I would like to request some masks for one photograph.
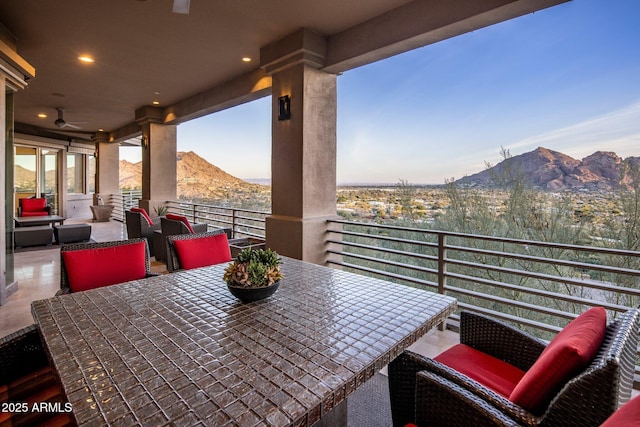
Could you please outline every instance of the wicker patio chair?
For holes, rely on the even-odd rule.
[[[28,405],[29,411],[0,411],[0,425],[16,426],[21,425],[76,425],[73,419],[69,413],[52,413],[31,411],[32,404],[44,402],[55,403],[65,403],[67,399],[54,372],[50,366],[39,335],[35,325],[31,325],[0,339],[0,401]]]
[[[150,260],[149,251],[146,239],[142,238],[135,239],[115,241],[67,244],[61,246],[60,251],[61,264],[60,265],[60,289],[55,295],[61,295],[71,293],[68,269],[64,259],[64,253],[71,251],[79,251],[117,247],[138,243],[144,243],[145,247],[144,267],[146,277],[155,276],[156,274],[150,272]],[[109,260],[101,260],[101,262],[109,263]],[[119,267],[115,265],[110,266],[115,269]]]
[[[175,243],[177,241],[201,241],[216,236],[220,236],[224,235],[224,237],[220,242],[213,243],[206,248],[207,255],[211,255],[211,262],[207,265],[231,261],[231,255],[228,243],[227,233],[223,228],[209,232],[192,234],[184,234],[167,236],[167,246],[166,250],[167,256],[167,268],[170,273],[184,268],[181,264],[179,255]],[[218,246],[219,244],[226,247],[226,249]]]
[[[533,414],[470,378],[432,359],[406,351],[389,364],[389,385],[394,426],[402,426],[411,422],[418,425],[441,426],[463,425],[486,426],[599,426],[620,406],[630,400],[638,341],[639,311],[634,309],[619,316],[607,326],[604,339],[595,357],[587,368],[567,382],[557,393],[542,414]],[[546,346],[545,342],[520,331],[509,325],[481,315],[462,312],[460,327],[460,342],[498,358],[525,371],[531,367]]]
[[[160,217],[154,217],[149,219],[154,223],[150,225],[144,216],[141,212],[136,212],[126,209],[125,214],[127,233],[128,239],[137,238],[146,238],[151,257],[154,256],[153,242],[154,236],[154,231],[161,230],[161,224]]]
[[[166,261],[167,255],[166,249],[167,247],[167,236],[185,234],[191,234],[191,232],[182,221],[162,217],[160,218],[161,224],[161,236],[156,236],[154,239],[154,251],[156,260],[162,261]],[[192,223],[190,225],[194,233],[203,233],[208,231],[208,224],[204,223]]]

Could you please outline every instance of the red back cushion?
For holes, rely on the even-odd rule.
[[[141,214],[145,219],[149,226],[153,226],[153,222],[149,216],[146,210],[142,208],[136,207],[132,207],[131,210],[131,212],[137,212]]]
[[[192,269],[231,261],[230,249],[227,237],[224,233],[222,234],[200,238],[184,240],[174,240],[174,244],[181,268],[186,269]]]
[[[77,292],[143,278],[146,277],[146,242],[140,242],[111,247],[69,251],[62,252],[71,291]]]
[[[464,344],[456,344],[433,359],[461,373],[478,382],[488,388],[507,398],[521,379],[525,372],[510,364],[473,348]]]
[[[21,200],[21,206],[23,212],[34,212],[43,211],[46,207],[46,198],[26,198]]]
[[[189,221],[185,216],[173,214],[167,214],[166,217],[167,219],[179,221],[183,222],[191,234],[194,234],[194,231]]]
[[[595,307],[588,310],[572,321],[551,341],[530,369],[526,373],[510,395],[508,399],[534,414],[541,414],[559,389],[569,380],[587,367],[595,356],[603,341],[606,330],[606,313],[603,307]]]

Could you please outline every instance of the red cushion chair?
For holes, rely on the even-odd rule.
[[[210,232],[191,234],[173,235],[167,237],[168,246],[167,269],[171,272],[181,269],[192,269],[231,261],[231,254],[227,236],[225,230],[221,229]]]
[[[389,364],[390,393],[393,422],[396,426],[414,423],[420,426],[463,425],[563,425],[571,419],[571,425],[598,426],[630,397],[640,322],[640,313],[636,308],[620,315],[603,330],[604,309],[598,307],[587,311],[571,322],[548,344],[500,321],[477,314],[462,312],[460,320],[460,344],[432,359],[407,351]]]
[[[128,239],[137,238],[146,238],[150,252],[150,256],[155,256],[154,249],[154,233],[161,230],[161,222],[159,217],[150,218],[145,209],[135,207],[125,211],[125,216]]]
[[[119,241],[70,244],[61,246],[61,275],[60,290],[57,295],[88,290],[96,288],[140,279],[151,276],[149,254],[145,238]]]
[[[50,215],[50,206],[48,206],[45,198],[21,198],[19,200],[18,217],[42,216],[46,216]]]
[[[187,218],[181,215],[168,214],[164,217],[161,217],[161,236],[154,236],[154,252],[156,260],[161,261],[166,261],[167,257],[167,236],[174,235],[200,233],[208,232],[208,224],[204,223],[190,223]]]
[[[194,234],[194,230],[186,216],[174,214],[167,214],[166,217],[167,219],[175,221],[179,221],[183,223],[186,228],[187,228],[190,234]]]

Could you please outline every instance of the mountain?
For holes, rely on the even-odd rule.
[[[526,184],[539,188],[552,191],[558,191],[568,189],[609,190],[629,185],[632,181],[628,174],[623,174],[625,167],[625,162],[640,167],[640,157],[630,157],[624,160],[612,152],[599,151],[581,160],[577,160],[564,154],[541,147],[534,151],[511,157],[486,170],[460,179],[456,183],[467,186],[499,187],[500,180],[521,178]]]
[[[176,157],[177,175],[177,198],[192,199],[213,199],[224,198],[234,193],[244,193],[259,192],[264,190],[264,186],[249,183],[231,175],[208,162],[193,152],[178,152]],[[140,188],[142,179],[142,162],[132,163],[125,160],[120,160],[120,188]]]

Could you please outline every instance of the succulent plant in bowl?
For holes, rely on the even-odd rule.
[[[232,293],[243,301],[248,302],[265,298],[275,292],[283,275],[280,268],[282,261],[279,255],[274,251],[270,249],[254,249],[248,248],[241,251],[235,260],[226,267],[223,279]],[[261,290],[264,292],[255,293],[245,292],[248,290]]]

